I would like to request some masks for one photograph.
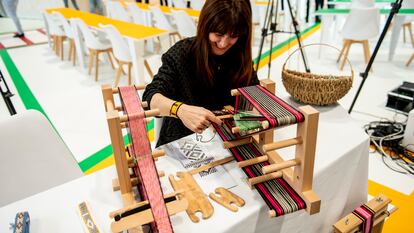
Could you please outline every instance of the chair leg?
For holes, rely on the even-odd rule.
[[[414,36],[412,30],[412,26],[411,22],[408,26],[409,35],[411,40],[412,46],[413,48],[414,46]]]
[[[343,45],[339,55],[336,62],[338,63],[340,60],[344,52],[346,45],[345,47],[346,43],[347,40],[344,40],[343,43]]]
[[[89,76],[91,73],[92,68],[95,54],[95,51],[90,49],[89,52],[89,58],[88,71]]]
[[[363,45],[364,55],[365,63],[367,64],[369,60],[370,56],[369,47],[368,41],[366,40],[365,39],[362,43]]]
[[[406,65],[408,67],[410,64],[414,59],[414,53],[408,61]]]
[[[114,86],[115,88],[118,87],[119,81],[122,71],[122,67],[123,63],[119,61],[118,64],[119,65],[116,73],[115,81]]]
[[[145,67],[152,81],[153,77],[153,73],[151,69],[147,60],[145,58],[144,63]]]
[[[64,37],[60,36],[59,40],[60,46],[60,55],[62,62],[64,60],[64,56],[63,45]]]
[[[344,52],[344,56],[340,66],[340,70],[343,70],[344,65],[348,57],[348,54],[352,43],[351,41],[347,41],[345,45],[346,47]]]
[[[99,63],[99,55],[100,51],[96,51],[95,62],[95,81],[98,81],[98,77]]]
[[[72,49],[73,55],[73,66],[77,65],[76,64],[76,48],[74,42],[75,41],[72,41],[73,45],[73,51]]]
[[[113,69],[115,69],[114,64],[112,60],[110,52],[111,54],[112,52],[112,48],[111,50],[107,50],[107,52],[108,58],[110,62]]]
[[[405,31],[407,24],[403,24],[402,28],[403,34],[403,43],[406,43],[406,31]]]
[[[131,74],[132,62],[129,62],[128,65],[128,85],[131,85],[132,84],[131,80],[132,82]]]

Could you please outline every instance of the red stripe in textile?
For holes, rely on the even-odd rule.
[[[281,178],[279,178],[278,177],[277,182],[282,185],[292,198],[298,206],[298,209],[303,209],[305,208],[305,204],[304,202],[299,196],[285,180]]]
[[[250,103],[266,118],[269,122],[272,128],[277,127],[277,121],[269,114],[268,113],[265,109],[261,107],[259,103],[254,99],[242,88],[238,88],[239,92],[242,93],[245,98],[247,98]],[[255,86],[260,87],[260,85],[257,85]]]
[[[295,109],[284,101],[272,94],[266,89],[263,87],[259,85],[257,85],[259,89],[260,89],[266,94],[273,99],[282,106],[294,115],[297,121],[298,122],[302,122],[304,119],[303,115],[300,113]]]
[[[46,35],[46,33],[42,28],[38,28],[40,29],[37,29],[37,31],[45,35]]]
[[[273,210],[274,209],[276,211],[278,216],[285,214],[283,209],[280,205],[274,198],[263,184],[259,183],[261,184],[257,184],[256,186],[262,193],[266,198],[265,198],[270,204]],[[250,167],[249,165],[248,167],[244,167],[243,169],[248,177],[251,178],[256,177],[256,176]],[[236,158],[237,161],[242,161],[245,159],[238,153],[237,149],[233,148],[231,150]]]
[[[26,45],[30,45],[34,44],[32,41],[27,38],[23,36],[24,37],[19,37],[20,39],[26,43]]]
[[[144,111],[141,106],[141,102],[134,87],[120,87],[119,91],[124,107],[129,118],[129,128],[132,141],[131,145],[133,150],[132,154],[136,157],[138,166],[135,169],[136,173],[139,174],[143,185],[144,196],[148,197],[156,227],[155,232],[164,233],[171,233],[173,232],[168,213],[166,208],[155,165],[151,153],[150,143],[149,143],[146,132],[146,125],[144,115]]]
[[[372,223],[372,221],[373,213],[368,210],[362,206],[355,209],[354,212],[361,216],[361,217],[365,219],[365,220],[363,224],[363,233],[370,233],[371,231],[373,221]]]
[[[4,45],[0,43],[0,49],[5,49],[5,46]]]

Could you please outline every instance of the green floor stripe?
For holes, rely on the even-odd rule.
[[[33,94],[25,81],[12,60],[6,49],[2,49],[1,51],[0,49],[0,56],[2,59],[11,78],[26,109],[34,109],[42,113],[49,121],[50,123],[50,120],[41,106]]]
[[[79,161],[79,165],[82,171],[84,172],[88,170],[97,164],[105,159],[109,156],[113,154],[112,146],[110,145],[109,145],[98,151],[92,155],[80,162]],[[130,143],[129,136],[128,134],[124,136],[124,142],[126,145]]]
[[[279,44],[272,48],[272,53],[273,53],[280,49],[291,42],[291,41],[296,40],[296,35],[291,37],[285,41]],[[301,31],[300,35],[302,35],[306,33],[314,28],[319,25],[319,23],[315,23],[315,24],[309,27],[302,31]],[[269,55],[270,57],[270,51],[267,51],[261,55],[261,59],[259,60],[263,60],[266,59]],[[258,59],[258,58],[255,58],[253,61],[256,66]]]

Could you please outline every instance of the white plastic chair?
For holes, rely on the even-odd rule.
[[[118,63],[118,69],[116,75],[114,87],[118,87],[120,77],[123,70],[123,65],[127,65],[128,69],[128,85],[131,85],[131,76],[132,58],[129,47],[127,43],[116,28],[111,25],[98,25],[103,28],[108,37],[111,42],[114,56]],[[148,73],[151,78],[153,77],[153,73],[148,63],[147,58],[149,55],[144,56],[144,64],[146,69]]]
[[[201,10],[204,5],[205,1],[204,3],[204,0],[190,0],[190,5],[192,9],[197,10]]]
[[[0,194],[0,207],[24,198],[28,197],[77,178],[82,177],[83,174],[77,162],[65,144],[44,116],[36,110],[29,110],[28,111],[20,113],[0,122],[0,183],[2,187]]]
[[[343,47],[337,61],[339,62],[343,53],[344,55],[343,61],[340,66],[341,71],[342,70],[349,53],[350,48],[353,43],[359,43],[363,44],[365,61],[367,64],[370,57],[369,45],[368,40],[377,36],[379,33],[380,13],[378,8],[352,8],[346,20],[345,24],[343,28],[342,33],[344,40]]]
[[[191,17],[184,11],[176,11],[172,10],[172,15],[176,23],[179,35],[182,38],[192,37],[196,35],[196,31],[197,31],[195,23]]]
[[[112,53],[112,49],[110,41],[105,40],[103,41],[98,39],[92,32],[84,22],[83,20],[79,19],[72,19],[71,23],[72,22],[75,22],[77,26],[80,30],[84,39],[85,44],[89,51],[89,57],[88,74],[91,74],[92,66],[93,66],[93,62],[95,59],[95,81],[99,80],[98,79],[99,54],[103,52],[107,53],[108,57],[109,60],[113,68],[114,68],[110,53]]]
[[[151,26],[151,15],[150,11],[144,10],[138,7],[136,3],[129,3],[128,6],[128,8],[130,12],[134,23],[147,26]]]
[[[182,0],[170,0],[176,9],[177,8],[187,8],[186,3]]]
[[[122,21],[128,22],[132,22],[132,20],[129,14],[126,9],[122,6],[120,2],[116,1],[107,1],[107,9],[109,17],[115,19]]]
[[[46,12],[43,13],[43,14],[46,20],[50,37],[52,38],[53,47],[52,47],[56,54],[61,57],[62,61],[63,59],[63,42],[65,35],[65,33],[63,29],[60,25],[59,23],[54,16]]]
[[[60,12],[53,12],[52,14],[59,22],[59,24],[63,26],[63,29],[66,36],[69,40],[69,45],[68,60],[70,61],[72,57],[73,59],[73,65],[75,65],[76,57],[76,52],[74,38],[74,34],[71,26],[69,23]]]
[[[375,3],[374,0],[352,0],[351,7],[349,8],[361,8],[366,7],[370,8],[375,7]]]
[[[167,18],[162,12],[159,7],[150,6],[149,8],[151,12],[153,18],[154,24],[155,27],[169,31],[170,41],[170,45],[172,44],[171,37],[178,36],[180,36],[179,35],[176,28],[174,28]]]

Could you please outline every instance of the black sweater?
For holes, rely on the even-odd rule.
[[[178,42],[169,49],[166,53],[162,55],[162,65],[152,81],[147,87],[143,95],[143,100],[150,103],[153,95],[159,93],[173,100],[182,102],[189,105],[193,105],[203,107],[210,110],[220,110],[226,105],[234,105],[234,98],[230,94],[230,90],[238,87],[231,84],[230,80],[226,78],[231,70],[231,67],[237,67],[238,65],[231,57],[232,49],[238,49],[234,46],[222,56],[213,57],[212,61],[214,66],[214,77],[213,84],[206,83],[201,77],[197,75],[195,59],[191,51],[192,44],[195,42],[194,38],[188,38]],[[161,129],[160,135],[157,146],[167,143],[188,135],[192,133],[179,119],[165,116]],[[259,83],[256,73],[253,72],[250,85],[255,85]]]

